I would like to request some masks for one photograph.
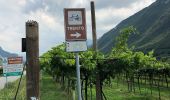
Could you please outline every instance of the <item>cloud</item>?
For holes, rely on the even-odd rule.
[[[44,51],[45,52],[51,48],[52,47],[65,41],[64,24],[63,12],[63,8],[86,8],[87,33],[88,39],[92,39],[91,30],[91,20],[90,1],[92,0],[0,0],[0,42],[0,46],[6,50],[18,53],[20,53],[21,47],[21,38],[26,36],[25,35],[25,22],[28,20],[35,20],[39,23],[40,49],[41,55]],[[114,27],[124,19],[132,15],[138,11],[149,5],[156,0],[122,0],[124,1],[118,0],[95,0],[96,16],[97,33],[98,38],[108,31]]]
[[[136,2],[140,2],[141,0],[121,0],[123,1],[119,0],[95,0],[96,4],[96,6],[99,10],[100,9],[108,7],[119,8],[125,8],[132,4],[132,3]],[[142,0],[143,1],[145,0]]]
[[[22,33],[23,33],[24,28],[24,24],[22,23],[24,20],[23,14],[21,12],[21,8],[24,4],[23,0],[1,0],[0,3],[0,24],[1,22],[0,27],[0,46],[6,50],[9,51],[13,52],[17,52],[17,53],[21,51],[21,37],[23,37]]]
[[[102,36],[102,34],[106,32],[122,21],[124,19],[138,11],[152,3],[155,0],[126,0],[122,1],[118,0],[94,0],[96,9],[96,21],[97,25],[98,33],[101,33],[97,36]],[[87,26],[91,26],[91,18],[90,5],[90,1],[92,0],[70,0],[66,2],[67,1],[59,0],[38,0],[34,1],[27,1],[25,8],[26,13],[38,12],[36,11],[41,9],[45,11],[47,15],[49,15],[53,16],[57,18],[58,17],[62,18],[63,16],[63,8],[74,8],[79,7],[83,8],[84,7],[86,8],[87,20]],[[89,35],[87,36],[92,36],[90,35],[91,31],[91,27],[87,28],[87,33],[89,33]],[[62,25],[63,21],[58,20],[56,21],[60,21],[60,22]],[[88,37],[90,38],[92,38],[93,37]]]
[[[45,10],[49,14],[57,16],[63,15],[63,8],[70,7],[75,3],[71,2],[74,0],[63,1],[65,0],[27,0],[26,4],[23,10],[23,12],[28,14],[28,13],[32,12],[36,12],[37,10],[41,9]]]
[[[42,9],[38,9],[38,10],[35,11],[37,12],[31,12],[28,14],[26,16],[27,19],[31,19],[37,21],[39,24],[39,29],[40,45],[40,52],[44,52],[50,49],[51,47],[56,46],[56,44],[62,43],[63,40],[64,42],[64,27],[63,18],[62,18],[48,14],[48,12]]]
[[[129,0],[129,2],[126,1],[128,0],[124,0],[128,3],[127,4],[126,6],[119,6],[119,8],[114,6],[108,6],[104,8],[100,7],[102,8],[96,10],[96,16],[97,22],[96,20],[97,25],[97,29],[99,29],[98,31],[99,37],[103,35],[103,33],[105,33],[114,27],[123,20],[134,14],[139,11],[143,9],[143,8],[148,6],[156,0],[143,0],[141,1],[135,0],[137,2],[131,2],[134,1],[134,0]],[[117,1],[113,0],[112,2],[118,2],[118,0]],[[102,3],[101,1],[100,3]]]

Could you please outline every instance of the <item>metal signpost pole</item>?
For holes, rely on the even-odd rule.
[[[76,61],[76,65],[77,81],[77,88],[78,100],[82,100],[81,93],[81,85],[80,72],[79,57],[78,52],[85,51],[87,50],[87,46],[86,41],[87,40],[86,33],[86,27],[85,12],[85,8],[75,8],[77,9],[69,8],[71,9],[65,8],[64,11],[64,15],[65,29],[66,35],[65,33],[66,47],[66,51],[69,52],[73,52],[75,53]]]
[[[81,95],[81,90],[80,77],[80,68],[79,61],[79,57],[78,53],[75,53],[76,59],[76,64],[77,78],[77,88],[78,96],[78,100],[82,100]]]
[[[6,86],[5,86],[8,91],[8,85],[7,76],[7,72],[6,74]],[[8,95],[7,97],[8,93],[7,91],[6,94],[6,99],[8,100]]]
[[[8,84],[7,73],[6,74],[6,88],[8,88]]]

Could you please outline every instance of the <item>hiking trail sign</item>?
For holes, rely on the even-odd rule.
[[[64,11],[64,17],[65,29],[65,33],[66,47],[66,51],[69,52],[76,52],[85,51],[87,50],[87,46],[86,39],[87,41],[86,31],[86,27],[85,8],[65,8]]]
[[[64,10],[64,14],[65,30],[65,35],[66,33],[65,37],[66,41],[71,41],[80,40],[84,40],[88,39],[86,37],[86,22],[85,13],[85,9],[83,8],[74,8],[76,9],[70,8],[65,8]]]

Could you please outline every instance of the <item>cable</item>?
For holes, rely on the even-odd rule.
[[[15,100],[16,100],[19,89],[22,77],[26,66],[26,64],[24,64],[23,70],[21,74],[21,75],[17,89],[14,99]]]

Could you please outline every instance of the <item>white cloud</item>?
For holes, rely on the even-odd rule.
[[[82,8],[85,7],[86,9],[87,33],[88,38],[92,39],[91,30],[91,17],[90,4],[90,0],[71,0],[67,1],[63,0],[13,0],[1,0],[0,3],[0,46],[5,49],[12,52],[20,53],[21,45],[21,38],[26,36],[25,35],[25,22],[28,20],[35,20],[39,23],[40,45],[40,53],[44,52],[48,50],[52,47],[66,40],[63,38],[65,37],[64,28],[63,8],[67,8],[71,7],[75,8],[78,7]],[[119,0],[96,0],[96,5],[95,3],[96,9],[96,20],[98,37],[102,36],[103,34],[104,33],[108,31],[115,26],[121,21],[129,16],[142,9],[150,4],[156,0],[125,0],[124,2]]]
[[[29,13],[26,17],[27,19],[31,19],[37,21],[39,23],[40,45],[40,51],[41,53],[46,51],[50,49],[51,47],[56,46],[56,44],[62,43],[64,40],[64,29],[63,18],[60,18],[56,16],[51,16],[53,15],[47,14],[49,13],[45,11],[47,10],[40,9],[35,12],[33,12]]]
[[[26,4],[26,0],[19,0],[17,1],[20,6],[24,6]]]
[[[30,13],[26,16],[28,20],[29,19],[36,20],[37,21],[44,25],[46,26],[44,27],[50,27],[48,28],[53,27],[55,27],[56,22],[54,16],[49,15],[44,11],[41,9],[39,10],[35,11],[37,12],[32,12]]]
[[[99,37],[103,35],[103,33],[107,32],[108,31],[114,27],[124,19],[125,19],[137,12],[148,6],[156,0],[143,0],[141,1],[135,2],[129,5],[129,6],[118,8],[114,8],[116,7],[110,6],[105,8],[99,9],[96,11],[97,29],[99,29],[98,32],[99,36],[98,34]]]

